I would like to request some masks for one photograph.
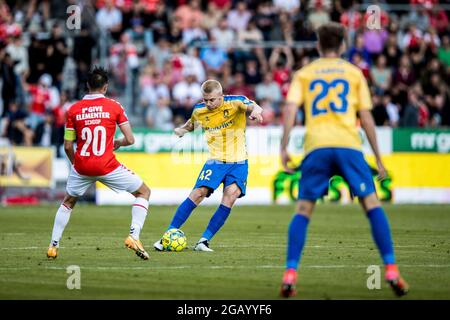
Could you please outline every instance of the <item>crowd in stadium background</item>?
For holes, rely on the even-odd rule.
[[[267,1],[197,0],[126,0],[12,1],[0,0],[0,41],[1,103],[0,135],[14,145],[62,145],[66,111],[74,101],[82,98],[85,92],[85,74],[95,65],[105,66],[110,72],[111,80],[108,95],[123,104],[134,125],[170,131],[190,117],[194,104],[202,99],[200,85],[205,79],[214,78],[223,84],[225,94],[244,95],[258,102],[264,110],[264,126],[282,124],[284,99],[293,72],[317,57],[315,28],[328,21],[339,21],[348,28],[348,50],[345,57],[359,67],[369,81],[374,105],[373,113],[377,126],[404,127],[445,127],[450,125],[450,51],[449,2],[434,0],[398,0],[395,6],[384,1],[280,0]],[[368,29],[366,7],[375,4],[381,8],[380,29]],[[81,29],[69,30],[66,23],[69,16],[66,9],[75,4],[81,13]],[[304,116],[299,109],[298,123],[303,124]]]

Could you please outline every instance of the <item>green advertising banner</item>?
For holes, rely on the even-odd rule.
[[[401,128],[399,129],[393,129],[393,152],[419,152],[442,153],[450,153],[450,129],[427,129],[405,128]]]
[[[207,152],[208,148],[202,130],[195,130],[194,132],[184,135],[182,139],[178,137],[171,131],[161,131],[144,128],[133,128],[133,132],[135,139],[135,143],[131,146],[119,148],[118,152],[133,152],[156,153],[179,152]],[[247,150],[249,155],[278,155],[282,136],[282,126],[276,127],[250,127],[246,129],[246,140]],[[288,147],[289,151],[294,154],[301,154],[303,151],[305,132],[305,127],[297,127],[292,130]],[[389,155],[392,151],[392,132],[391,128],[377,128],[377,135],[381,153]],[[367,154],[371,154],[369,143],[361,131],[362,146],[363,152]],[[122,135],[117,129],[116,138]]]

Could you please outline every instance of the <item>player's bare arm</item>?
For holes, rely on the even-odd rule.
[[[377,169],[378,167],[379,174],[378,179],[384,179],[387,175],[385,168],[383,164],[378,146],[377,140],[376,136],[375,125],[371,112],[368,110],[360,110],[359,114],[361,122],[361,125],[365,132],[370,145],[372,149],[376,159]]]
[[[74,158],[74,141],[70,140],[64,140],[64,149],[66,154],[68,158],[71,163],[72,164],[73,164]]]
[[[262,114],[263,110],[259,105],[255,104],[252,104],[247,106],[247,111],[251,112],[249,116],[249,119],[252,120],[256,120],[260,123],[264,122],[263,121],[263,119]]]
[[[174,129],[174,133],[179,137],[181,138],[182,137],[187,133],[193,131],[195,127],[190,118],[183,126],[179,127]]]
[[[287,147],[289,140],[290,133],[295,123],[297,112],[297,106],[295,103],[289,102],[286,106],[284,119],[282,140],[281,138],[280,152],[281,160],[284,170],[289,173],[293,173],[294,171],[288,165],[291,160],[290,156],[287,151]]]
[[[114,143],[114,150],[116,150],[123,146],[128,146],[134,144],[135,138],[134,140],[134,136],[132,132],[131,126],[129,123],[125,123],[120,126],[119,127],[121,131],[124,136],[123,138],[115,140]]]

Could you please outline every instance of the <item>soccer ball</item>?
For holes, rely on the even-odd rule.
[[[169,251],[174,251],[178,252],[181,251],[186,248],[187,244],[187,239],[183,231],[179,230],[181,229],[172,228],[165,232],[162,238],[162,243],[164,250]]]

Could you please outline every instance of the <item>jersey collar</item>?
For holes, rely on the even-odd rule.
[[[91,100],[100,98],[104,98],[105,96],[102,94],[88,94],[83,97],[83,100]]]

